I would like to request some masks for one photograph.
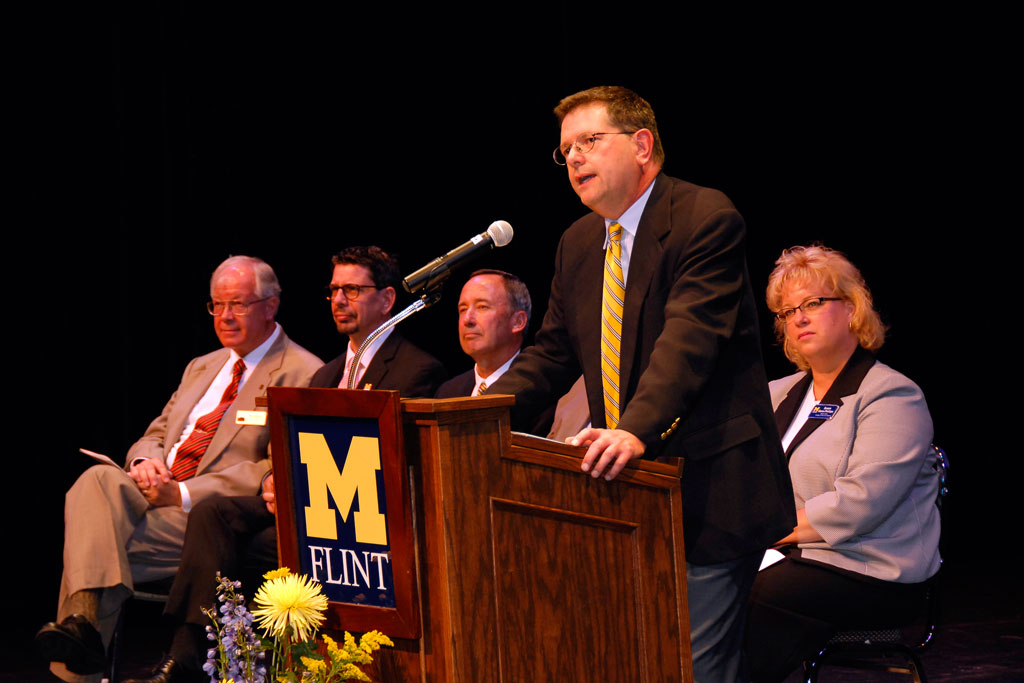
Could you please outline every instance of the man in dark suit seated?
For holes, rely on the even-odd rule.
[[[389,319],[401,278],[396,261],[379,247],[349,247],[333,257],[334,268],[331,283],[327,288],[333,317],[339,333],[348,337],[346,352],[327,364],[313,377],[310,386],[348,388],[351,365],[360,346],[374,330]],[[431,397],[438,386],[448,375],[440,362],[405,339],[395,327],[372,342],[362,357],[353,387],[363,389],[398,390],[404,398]]]
[[[205,636],[205,626],[211,622],[201,609],[215,606],[216,572],[234,579],[243,578],[248,598],[256,589],[259,575],[277,566],[273,474],[262,481],[262,494],[224,498],[195,507],[186,530],[181,566],[175,580],[164,612],[178,623],[168,657],[158,664],[152,676],[135,683],[204,682],[210,678],[200,671],[209,644]],[[440,362],[405,339],[394,328],[371,343],[356,369],[351,368],[356,351],[369,335],[390,317],[400,279],[397,262],[380,248],[372,247],[349,247],[333,257],[334,270],[327,294],[338,332],[347,336],[346,352],[318,370],[308,385],[314,388],[348,387],[349,374],[355,373],[357,389],[398,390],[403,397],[430,397],[447,376]]]
[[[564,98],[555,110],[560,126],[560,143],[554,152],[555,162],[566,167],[572,188],[591,212],[567,229],[558,248],[548,309],[534,345],[525,349],[490,392],[516,394],[512,428],[520,428],[563,393],[583,374],[592,423],[569,441],[588,448],[581,468],[610,482],[634,458],[664,455],[686,458],[681,484],[694,677],[698,683],[742,680],[740,658],[746,602],[763,549],[793,528],[795,517],[790,484],[771,407],[760,348],[756,307],[745,264],[743,219],[725,195],[663,174],[664,152],[651,106],[634,92],[621,87],[598,87]]]
[[[229,257],[213,273],[208,308],[223,348],[190,361],[176,390],[161,413],[128,452],[125,471],[105,463],[87,469],[67,493],[65,512],[64,564],[57,621],[44,626],[36,636],[36,644],[56,675],[68,681],[97,681],[120,609],[136,583],[174,576],[181,558],[183,537],[192,507],[226,494],[235,495],[255,489],[268,469],[269,426],[254,419],[240,425],[235,418],[240,411],[255,411],[255,397],[265,395],[267,386],[304,386],[323,362],[288,338],[275,320],[281,289],[272,268],[262,260],[246,256]]]
[[[530,294],[525,284],[515,275],[499,270],[483,269],[473,273],[462,289],[458,305],[459,318],[458,322],[459,340],[463,351],[475,361],[474,367],[444,383],[437,392],[436,399],[481,395],[507,370],[522,347],[525,333],[529,325],[532,308]]]

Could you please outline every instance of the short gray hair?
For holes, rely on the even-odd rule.
[[[281,289],[277,276],[271,266],[261,259],[254,257],[242,255],[235,255],[227,258],[216,268],[211,277],[210,286],[212,291],[214,284],[227,269],[241,267],[249,268],[253,274],[256,282],[256,296],[260,299],[272,297],[280,297]]]
[[[524,282],[517,275],[496,269],[480,269],[471,274],[470,279],[479,275],[495,275],[502,278],[511,312],[524,311],[526,315],[526,326],[528,330],[532,312],[532,303],[529,291]]]

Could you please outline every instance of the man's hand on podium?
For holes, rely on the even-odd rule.
[[[584,472],[590,472],[592,477],[597,478],[611,465],[604,477],[607,482],[614,479],[631,459],[642,457],[645,451],[645,444],[627,430],[591,428],[582,429],[576,436],[566,439],[566,443],[576,446],[589,446],[581,467]]]

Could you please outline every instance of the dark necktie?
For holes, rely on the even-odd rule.
[[[240,357],[233,366],[231,381],[225,390],[218,405],[209,413],[199,418],[185,442],[179,448],[170,471],[173,478],[180,482],[195,476],[200,461],[217,431],[221,420],[237,396],[239,385],[246,366]]]

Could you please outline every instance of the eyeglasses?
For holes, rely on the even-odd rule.
[[[798,309],[808,316],[812,316],[820,312],[824,305],[830,301],[841,301],[842,297],[812,297],[807,299],[796,307],[783,308],[775,314],[778,319],[784,322],[789,321]]]
[[[332,285],[325,287],[326,299],[332,302],[339,290],[343,292],[347,300],[353,301],[358,299],[363,289],[373,289],[378,290],[383,288],[373,285],[360,285],[354,284]]]
[[[226,309],[230,309],[231,313],[235,316],[244,316],[248,314],[251,306],[273,297],[265,297],[251,302],[231,301],[211,301],[207,302],[207,310],[213,316],[219,316],[223,315]]]
[[[573,147],[580,154],[586,154],[592,151],[600,136],[605,135],[616,135],[620,134],[631,135],[638,131],[622,131],[620,132],[608,132],[586,133],[580,134],[571,145],[560,146],[555,149],[552,154],[554,162],[561,166],[567,165],[567,159]]]

